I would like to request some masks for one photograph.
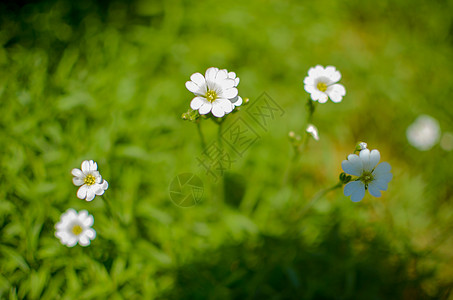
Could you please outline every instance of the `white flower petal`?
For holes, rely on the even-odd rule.
[[[326,91],[327,94],[333,102],[337,103],[342,101],[342,97],[346,94],[346,91],[343,85],[339,84],[335,84],[328,86],[328,87]]]
[[[236,77],[236,73],[234,72],[228,72],[228,78],[233,79],[237,78]]]
[[[198,86],[195,82],[191,81],[187,81],[185,84],[185,85],[188,90],[196,95],[204,95],[205,93],[205,89],[204,91],[203,86]]]
[[[88,187],[87,190],[86,201],[92,201],[94,199],[95,195],[95,193],[92,187]]]
[[[83,178],[78,177],[74,177],[73,180],[73,184],[77,186],[80,186],[84,184],[84,182]]]
[[[84,235],[82,233],[79,237],[78,241],[81,246],[88,246],[90,243],[90,239]]]
[[[222,94],[222,97],[230,99],[236,97],[238,95],[238,91],[237,88],[233,87],[231,88],[225,89]]]
[[[92,160],[89,161],[90,166],[90,168],[89,166],[91,172],[97,171],[97,163]]]
[[[232,102],[235,107],[240,106],[242,105],[243,101],[242,97],[240,96],[235,97],[237,98],[233,98],[238,100],[234,101],[232,101]]]
[[[204,102],[203,104],[199,109],[199,113],[202,114],[206,114],[210,112],[212,108],[212,103],[211,103],[208,101]]]
[[[373,181],[368,184],[368,190],[371,195],[375,197],[381,197],[381,193],[378,186],[375,181]]]
[[[311,94],[312,93],[317,93],[320,91],[313,85],[305,85],[304,87],[305,91]]]
[[[92,215],[88,215],[83,219],[82,223],[85,228],[91,227],[94,223],[94,217]]]
[[[105,180],[102,182],[102,189],[107,190],[109,186],[108,182]]]
[[[312,100],[317,101],[320,103],[326,103],[328,99],[328,95],[326,93],[316,90],[315,92],[311,93],[311,96]]]
[[[229,113],[233,110],[234,106],[231,102],[230,100],[226,99],[218,99],[214,102],[219,104],[225,112],[225,113]]]
[[[89,214],[87,210],[81,210],[78,214],[77,218],[78,222],[78,223],[83,224],[84,220],[89,216]]]
[[[74,168],[71,172],[73,176],[78,177],[84,177],[84,174],[80,169]]]
[[[370,152],[369,160],[370,168],[373,169],[374,169],[379,162],[380,158],[380,154],[378,150],[375,149]]]
[[[311,77],[319,77],[324,75],[324,68],[320,65],[318,65],[313,68],[310,68],[308,72],[308,75]]]
[[[219,70],[216,75],[215,78],[216,81],[222,81],[228,78],[228,74],[226,70],[224,68],[223,70]],[[234,84],[234,81],[233,82]]]
[[[358,156],[354,154],[350,154],[348,157],[348,160],[344,160],[341,165],[344,172],[351,175],[357,176],[361,176],[363,172],[363,166],[362,161]]]
[[[391,168],[391,165],[387,162],[382,162],[375,168],[373,173],[378,177],[379,177],[381,173],[386,173],[390,172]]]
[[[92,240],[96,237],[96,233],[94,229],[90,228],[86,230],[85,230],[84,234],[89,238]]]
[[[226,114],[225,113],[224,109],[223,109],[221,104],[217,102],[214,102],[212,106],[212,114],[216,117],[222,117]]]
[[[207,69],[205,75],[206,81],[215,81],[215,78],[216,76],[219,71],[219,69],[214,67],[211,67]]]
[[[207,102],[209,101],[205,98],[197,96],[198,97],[193,98],[190,104],[190,107],[195,110],[199,109],[205,102]]]
[[[370,171],[374,168],[370,166],[370,151],[369,149],[365,149],[360,151],[359,156],[362,161],[363,166],[363,170],[365,171],[372,172]]]
[[[90,164],[88,160],[86,160],[82,162],[81,169],[84,174],[86,174],[90,172]]]
[[[66,240],[64,244],[69,247],[74,247],[77,243],[78,239],[76,237],[72,236],[70,236],[68,240]]]
[[[345,185],[344,190],[344,195],[347,196],[351,196],[351,201],[356,202],[361,201],[363,198],[365,194],[365,186],[362,182],[358,181],[352,181]]]
[[[83,185],[78,189],[77,193],[77,197],[80,199],[85,199],[87,194],[88,187],[87,185]]]
[[[329,79],[333,82],[338,82],[341,78],[341,73],[338,71],[337,71],[335,67],[331,66],[327,66],[326,69],[326,74]]]
[[[305,76],[303,83],[304,81],[304,85],[308,85],[313,86],[315,85],[315,78],[313,77],[307,76],[306,78]]]
[[[203,75],[202,74],[197,72],[197,73],[192,74],[190,78],[192,82],[194,82],[198,87],[202,87],[202,86],[206,85],[206,81]]]
[[[227,79],[220,81],[217,83],[221,86],[222,90],[230,89],[231,88],[235,87],[235,81],[232,79]]]
[[[386,191],[388,188],[388,184],[390,180],[382,179],[376,179],[373,181],[373,185],[374,185],[381,190],[382,190]],[[390,173],[386,173],[391,175],[393,175]]]

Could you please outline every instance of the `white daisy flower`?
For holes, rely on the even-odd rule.
[[[207,69],[205,76],[199,73],[194,73],[190,78],[191,80],[186,82],[186,87],[190,92],[194,93],[196,97],[192,100],[190,105],[192,109],[197,110],[201,114],[208,114],[210,111],[216,117],[222,117],[232,111],[234,107],[230,99],[234,99],[238,95],[238,91],[236,87],[239,81],[231,78],[229,78],[229,73],[225,70],[220,70],[217,68],[212,67]]]
[[[439,141],[440,135],[440,129],[439,124],[437,120],[427,115],[421,115],[407,128],[406,135],[408,140],[410,144],[416,148],[421,151],[425,151],[430,149]]]
[[[108,182],[102,179],[102,177],[97,169],[97,163],[92,160],[84,160],[81,165],[81,170],[76,168],[72,170],[73,180],[74,185],[80,186],[77,192],[77,197],[81,199],[86,199],[86,201],[92,201],[96,195],[103,195],[105,191],[108,187]]]
[[[318,64],[315,68],[310,68],[308,72],[308,76],[304,80],[304,89],[310,94],[313,101],[317,101],[320,103],[326,103],[329,97],[333,102],[337,103],[342,101],[342,97],[346,95],[346,91],[343,85],[337,83],[341,78],[341,74],[336,68],[332,66],[328,66],[325,68]]]
[[[316,141],[319,141],[318,129],[312,124],[309,124],[307,127],[306,132],[310,134]]]
[[[94,217],[85,210],[78,212],[71,208],[61,215],[61,219],[55,226],[56,231],[55,236],[60,239],[61,243],[69,247],[73,247],[78,243],[82,246],[87,246],[90,244],[90,240],[93,240],[96,236],[95,230],[91,228],[94,222]]]
[[[390,172],[391,168],[390,164],[386,162],[383,162],[377,165],[380,159],[380,154],[378,150],[373,150],[365,149],[360,151],[359,155],[354,154],[350,154],[347,160],[342,161],[342,168],[345,173],[355,176],[358,176],[358,178],[346,184],[344,188],[344,196],[351,196],[351,201],[356,202],[361,201],[365,194],[365,190],[368,190],[371,195],[375,197],[380,197],[381,193],[380,190],[386,191],[393,176]]]

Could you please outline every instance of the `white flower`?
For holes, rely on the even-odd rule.
[[[314,125],[310,124],[307,127],[306,132],[312,135],[312,136],[317,142],[319,139],[318,130]]]
[[[84,160],[81,165],[81,169],[73,169],[71,173],[75,176],[73,179],[73,184],[80,187],[77,192],[77,197],[81,199],[86,199],[86,201],[92,201],[96,195],[103,195],[105,190],[108,188],[108,182],[102,179],[102,177],[97,170],[97,164],[92,160]]]
[[[446,151],[450,151],[453,150],[453,133],[449,132],[445,132],[447,133],[444,133],[440,142],[440,145],[442,149]]]
[[[61,219],[55,226],[56,231],[55,236],[60,239],[61,243],[69,247],[73,247],[78,243],[82,246],[87,246],[90,244],[90,240],[93,240],[96,236],[95,230],[91,228],[94,222],[94,217],[85,210],[80,211],[80,213],[71,208],[61,215]]]
[[[357,150],[361,151],[362,150],[367,149],[367,143],[363,142],[359,142],[357,146]]]
[[[377,197],[381,196],[380,190],[386,191],[393,176],[390,172],[391,168],[390,164],[386,162],[383,162],[377,165],[380,159],[380,154],[378,150],[374,150],[364,149],[358,155],[354,154],[350,154],[347,160],[342,161],[342,168],[344,172],[351,175],[358,176],[358,178],[346,184],[344,188],[344,196],[351,196],[351,201],[356,202],[362,200],[365,194],[366,188],[372,196]]]
[[[234,99],[238,95],[238,91],[236,87],[239,82],[239,78],[237,81],[235,79],[229,78],[229,73],[225,70],[220,70],[217,68],[212,67],[207,69],[205,76],[199,73],[194,73],[190,78],[191,80],[186,82],[186,87],[190,92],[194,93],[196,97],[191,101],[190,105],[192,109],[197,110],[201,114],[206,114],[210,112],[216,117],[222,117],[233,110],[234,106],[230,99]]]
[[[335,103],[341,102],[342,98],[347,93],[343,85],[337,83],[341,78],[341,74],[336,68],[332,66],[328,66],[325,68],[318,64],[315,68],[310,68],[308,72],[308,76],[304,80],[304,88],[307,92],[311,94],[311,99],[320,103],[326,103],[329,97]]]
[[[406,135],[408,140],[410,144],[419,150],[424,151],[431,149],[438,141],[440,136],[440,128],[437,120],[427,115],[421,115],[407,128]]]

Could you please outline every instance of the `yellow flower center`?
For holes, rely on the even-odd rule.
[[[81,234],[83,230],[81,226],[77,224],[75,225],[74,225],[72,229],[72,233],[75,235],[79,235]]]
[[[87,185],[91,186],[92,185],[96,182],[96,179],[93,175],[89,174],[84,178],[84,183]]]
[[[317,89],[322,92],[325,92],[327,89],[327,84],[323,82],[319,82],[317,85]]]
[[[216,92],[212,90],[208,90],[205,96],[208,101],[212,102],[217,99],[217,94]]]
[[[374,177],[372,173],[368,172],[364,172],[359,178],[365,185],[366,186],[375,179],[374,178]]]

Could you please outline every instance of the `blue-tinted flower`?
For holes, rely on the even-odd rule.
[[[351,201],[356,202],[361,201],[365,194],[365,190],[368,190],[371,195],[375,197],[381,197],[381,190],[386,191],[393,176],[390,172],[391,168],[390,164],[386,162],[383,162],[378,165],[380,158],[380,154],[378,150],[373,150],[365,149],[360,151],[359,155],[354,154],[350,154],[347,160],[342,161],[342,168],[345,173],[358,177],[344,186],[344,196],[351,196]]]

